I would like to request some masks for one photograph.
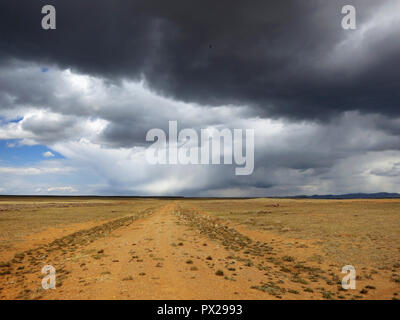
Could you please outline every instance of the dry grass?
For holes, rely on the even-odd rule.
[[[162,204],[162,200],[147,199],[117,200],[87,199],[83,200],[78,198],[64,199],[57,200],[50,198],[0,198],[0,251],[9,249],[29,236],[46,230],[49,228],[65,228],[71,225],[92,222],[98,222],[123,217],[150,208],[160,207]]]
[[[0,262],[0,291],[4,297],[28,298],[37,297],[31,292],[25,292],[25,286],[35,282],[38,268],[46,259],[52,260],[61,276],[60,280],[72,280],[81,271],[87,272],[86,278],[78,281],[91,286],[89,279],[95,278],[119,289],[118,279],[128,286],[131,281],[150,281],[166,274],[165,280],[171,286],[169,273],[180,279],[174,260],[153,251],[160,245],[164,245],[162,252],[171,250],[182,257],[182,265],[189,275],[181,279],[182,283],[195,282],[201,277],[209,282],[229,280],[230,286],[236,286],[250,297],[261,295],[265,298],[271,297],[279,299],[367,299],[397,298],[400,280],[400,200],[350,200],[226,199],[185,200],[84,198],[58,199],[0,198]],[[357,270],[357,291],[346,291],[341,287],[342,265],[354,265]],[[132,262],[137,266],[135,273],[127,274],[118,265]],[[75,295],[75,284],[64,287]],[[152,261],[146,263],[147,254]],[[159,244],[150,249],[148,245]]]
[[[287,239],[311,239],[323,247],[323,251],[313,257],[316,261],[326,259],[342,264],[366,265],[378,268],[390,268],[400,260],[400,200],[316,200],[294,199],[250,199],[248,200],[190,200],[183,202],[183,207],[196,209],[226,220],[243,225],[251,229],[269,232]]]

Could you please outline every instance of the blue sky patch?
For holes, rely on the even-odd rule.
[[[23,120],[24,119],[23,117],[19,117],[9,120],[8,120],[5,118],[0,116],[0,125],[4,125],[10,123],[17,123]]]
[[[44,160],[55,159],[65,159],[62,155],[54,151],[43,145],[26,146],[26,145],[21,146],[18,144],[19,140],[0,140],[0,166],[18,166],[33,165],[39,162]],[[47,152],[51,152],[54,156],[49,157],[45,157],[43,154]]]

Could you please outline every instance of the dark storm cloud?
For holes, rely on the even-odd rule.
[[[396,177],[400,176],[400,162],[398,162],[394,164],[389,169],[385,170],[373,170],[371,173],[378,176],[385,176],[385,177],[389,176]]]
[[[47,64],[55,63],[62,67],[71,67],[82,72],[99,75],[115,80],[126,78],[139,79],[144,76],[150,87],[162,94],[179,100],[207,104],[244,104],[253,106],[261,116],[272,115],[293,118],[323,119],[346,110],[381,113],[387,115],[400,114],[397,103],[400,97],[397,78],[400,70],[400,66],[397,62],[399,49],[398,41],[399,29],[395,26],[384,35],[374,33],[376,26],[366,33],[367,41],[362,48],[336,50],[339,43],[359,31],[346,31],[341,28],[341,7],[349,1],[302,1],[298,0],[276,1],[140,1],[107,0],[31,1],[3,0],[0,5],[0,54],[3,63],[15,58]],[[378,9],[394,1],[350,1],[356,7],[359,28],[376,16]],[[57,8],[57,31],[43,31],[41,27],[41,6],[52,3]],[[117,127],[110,135],[119,135]]]
[[[1,0],[0,5],[0,139],[17,141],[22,145],[43,144],[66,158],[62,163],[94,176],[90,187],[86,177],[79,174],[79,189],[102,194],[144,194],[226,196],[243,195],[248,196],[393,191],[399,184],[400,121],[398,79],[399,69],[400,3],[396,0],[324,1],[320,0],[262,1],[135,1],[109,0],[17,1]],[[218,166],[150,166],[141,158],[147,130],[160,128],[168,132],[168,120],[178,120],[178,129],[229,128],[255,128],[255,168],[252,176],[234,176],[234,165]],[[345,4],[356,5],[358,28],[355,32],[341,29],[341,7]],[[41,30],[41,6],[53,3],[57,9],[57,31]]]

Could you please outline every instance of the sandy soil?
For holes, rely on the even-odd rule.
[[[356,290],[342,290],[340,284],[342,267],[328,262],[312,262],[304,258],[320,251],[314,240],[298,240],[294,241],[265,232],[256,231],[189,209],[183,209],[178,201],[168,201],[159,209],[112,220],[75,225],[61,231],[47,233],[38,243],[27,241],[33,245],[18,254],[8,262],[0,265],[0,299],[332,299],[391,299],[400,293],[400,284],[391,280],[391,270],[371,274],[367,268],[363,268],[363,277],[359,277]],[[44,290],[40,284],[44,276],[41,272],[43,265],[53,265],[56,269],[56,289]]]

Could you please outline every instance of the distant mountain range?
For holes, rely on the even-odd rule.
[[[389,199],[400,198],[400,194],[398,193],[390,193],[383,192],[379,193],[354,193],[350,194],[334,195],[313,195],[311,196],[301,195],[290,197],[293,198],[299,198],[320,199]]]

